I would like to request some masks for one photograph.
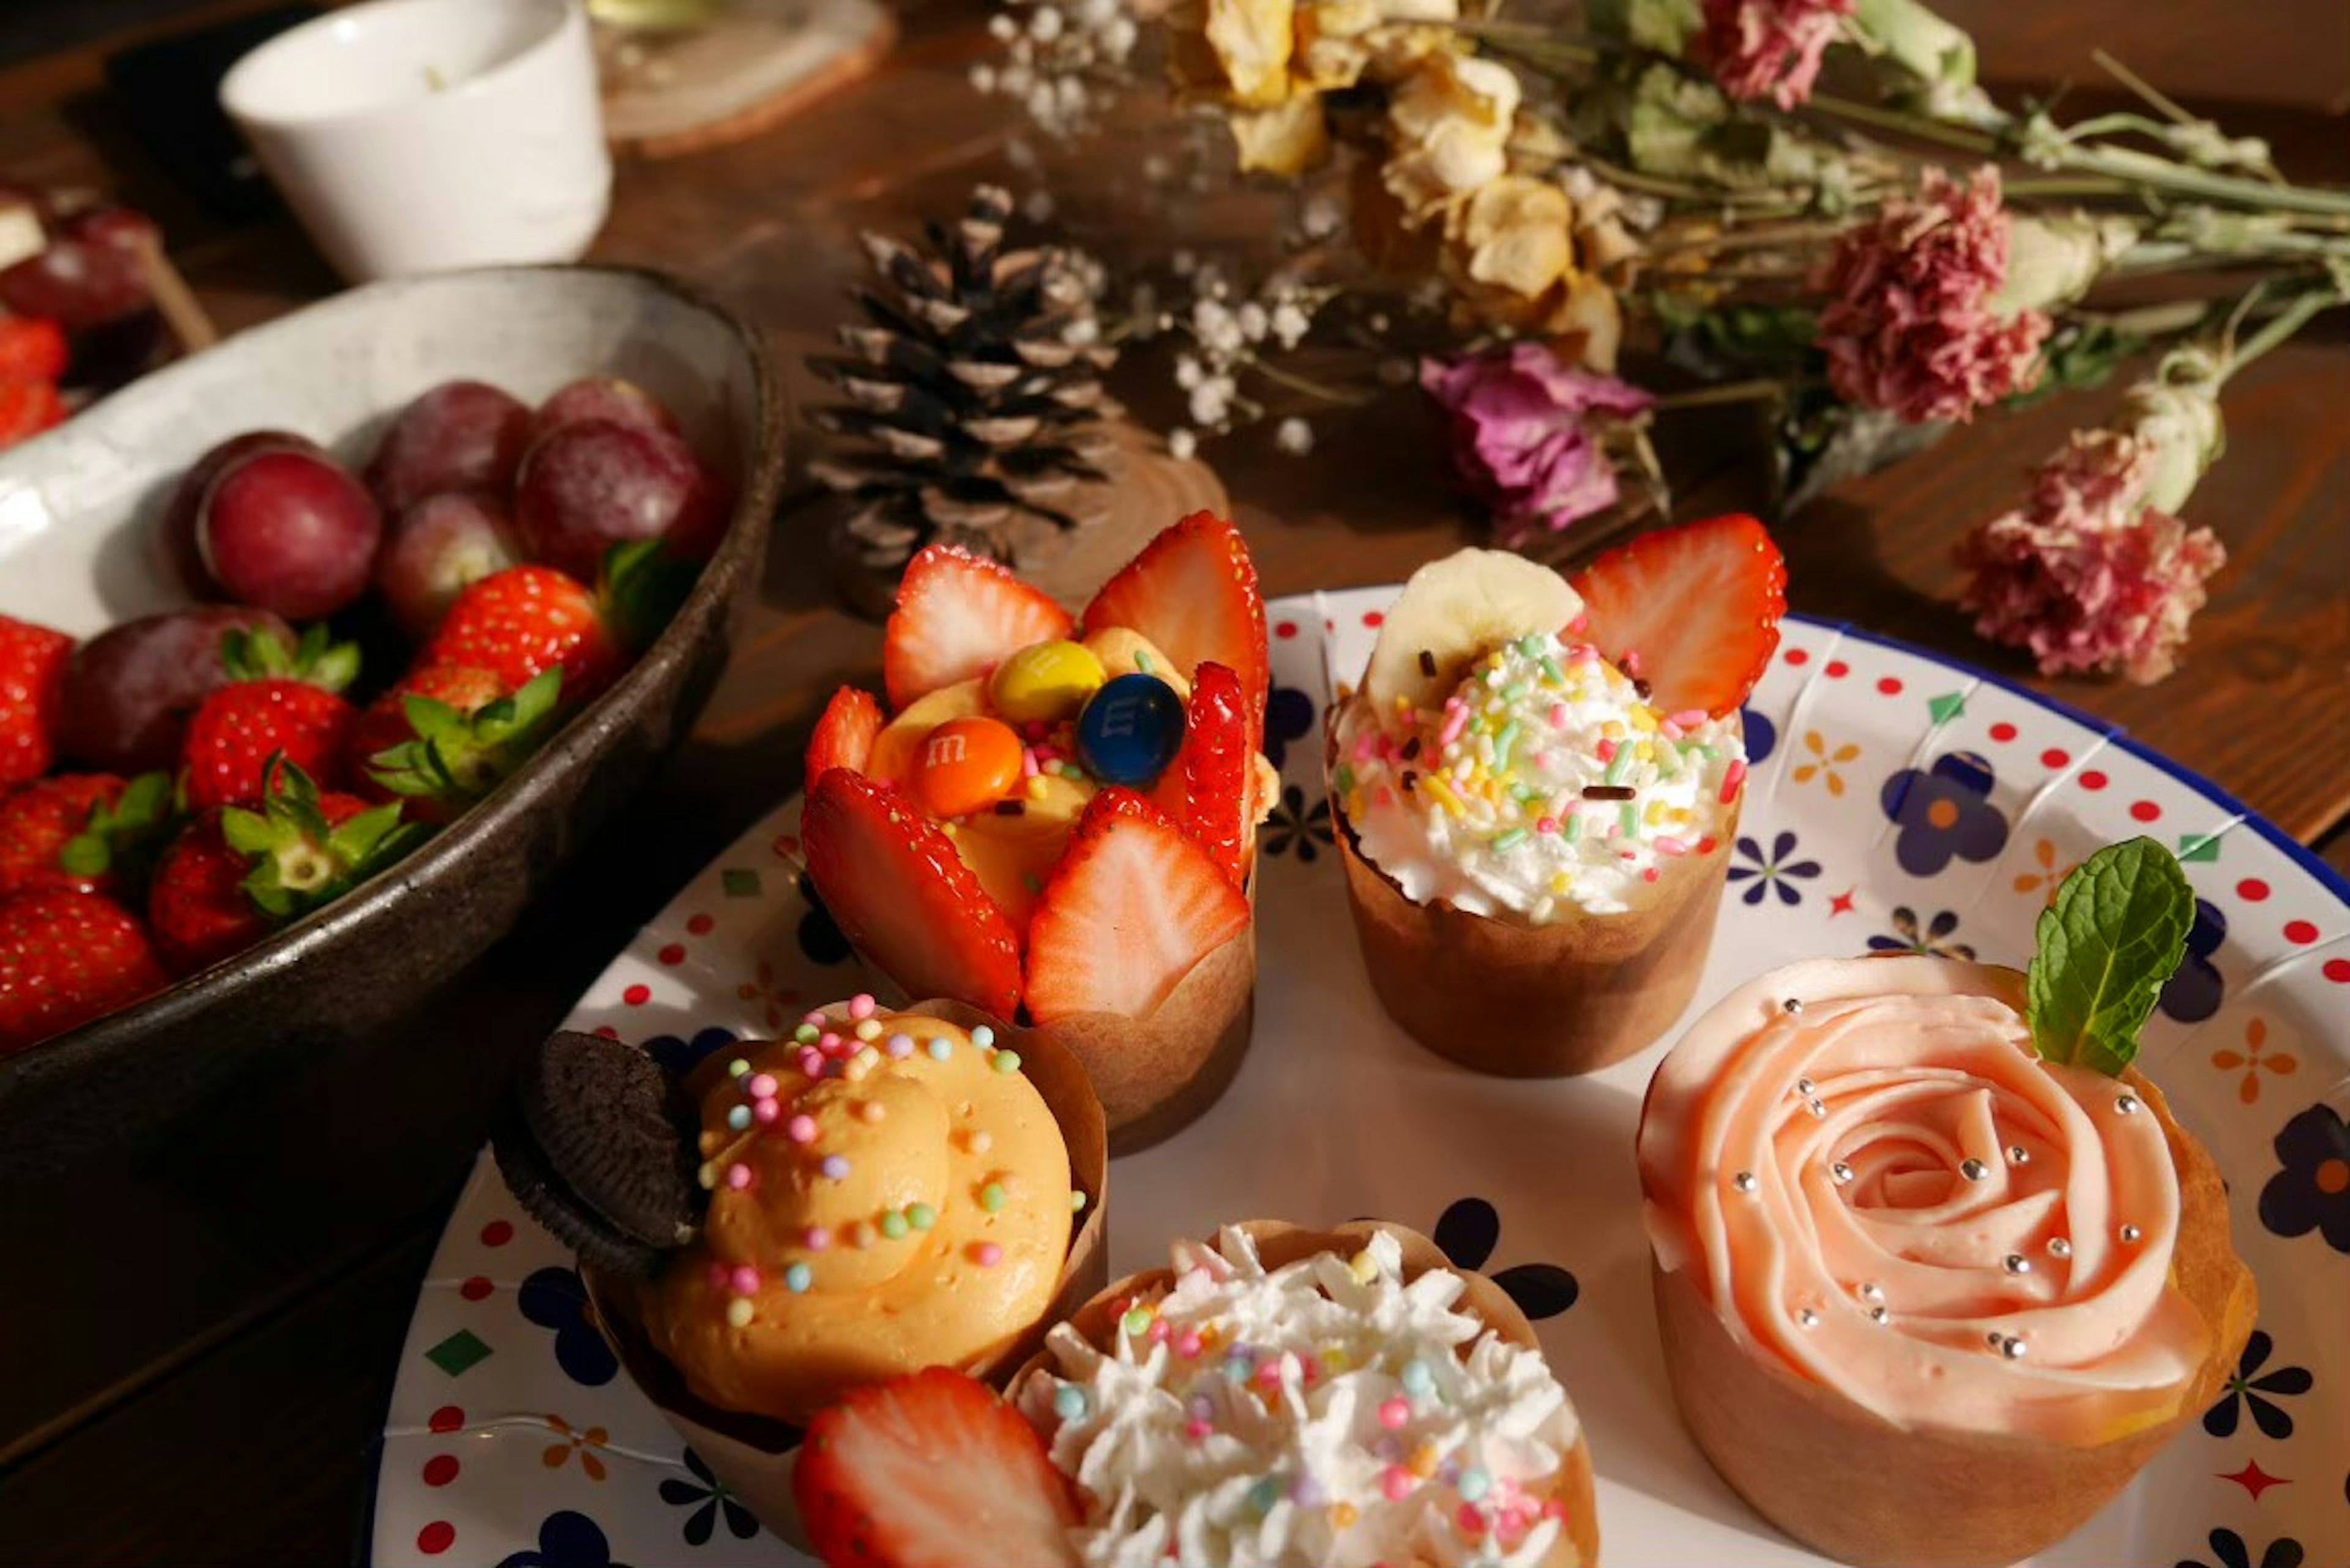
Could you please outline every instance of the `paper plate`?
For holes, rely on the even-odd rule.
[[[2140,1059],[2229,1177],[2236,1241],[2262,1285],[2262,1318],[2229,1389],[2107,1511],[2037,1563],[2280,1568],[2336,1562],[2350,1547],[2350,890],[2297,846],[2207,784],[2092,721],[1982,674],[1845,628],[1795,618],[1745,721],[1754,768],[1710,968],[1694,1008],[1759,971],[1800,957],[1901,949],[2022,962],[2038,914],[2068,868],[2104,842],[2144,833],[2175,846],[2200,898],[2188,961],[2166,991]],[[1234,1087],[1207,1116],[1161,1147],[1118,1162],[1112,1273],[1163,1262],[1167,1242],[1238,1215],[1277,1214],[1308,1225],[1380,1215],[1433,1234],[1458,1263],[1492,1272],[1526,1309],[1591,1431],[1610,1568],[1761,1568],[1822,1562],[1774,1532],[1717,1479],[1680,1428],[1659,1356],[1632,1148],[1638,1101],[1658,1047],[1585,1081],[1530,1084],[1478,1077],[1418,1050],[1379,1012],[1357,957],[1313,743],[1330,679],[1360,671],[1391,587],[1275,599],[1268,743],[1286,785],[1263,838],[1257,1041]],[[590,1324],[569,1256],[521,1213],[485,1159],[457,1205],[411,1323],[382,1440],[371,1548],[379,1564],[494,1563],[524,1568],[804,1563],[754,1521],[623,1380]],[[835,929],[805,904],[778,850],[796,849],[795,798],[702,872],[581,999],[573,1025],[610,1028],[679,1059],[772,1030],[866,983]]]

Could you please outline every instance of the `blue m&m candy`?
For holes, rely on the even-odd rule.
[[[1180,750],[1185,728],[1184,705],[1172,688],[1156,676],[1137,672],[1118,676],[1100,687],[1088,701],[1077,721],[1076,741],[1080,757],[1088,773],[1106,783],[1140,786],[1151,784],[1172,763]]]

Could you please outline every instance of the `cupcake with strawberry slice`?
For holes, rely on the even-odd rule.
[[[1774,650],[1784,601],[1784,566],[1766,533],[1750,517],[1724,517],[1648,534],[1599,558],[1573,582],[1518,556],[1470,549],[1420,569],[1388,612],[1360,687],[1331,710],[1328,781],[1354,918],[1371,984],[1388,1013],[1424,1047],[1480,1071],[1507,1076],[1554,1076],[1596,1071],[1648,1045],[1680,1014],[1704,966],[1747,774],[1739,710]]]
[[[925,549],[908,566],[884,641],[888,707],[852,687],[836,693],[810,742],[803,836],[811,880],[833,918],[868,961],[911,997],[958,1002],[993,1020],[1051,1031],[1085,1065],[1107,1113],[1114,1153],[1146,1147],[1188,1123],[1222,1094],[1247,1045],[1253,982],[1253,925],[1248,892],[1256,826],[1276,795],[1275,775],[1260,753],[1268,663],[1263,601],[1244,544],[1228,521],[1199,513],[1163,531],[1075,618],[1000,566],[946,545]]]

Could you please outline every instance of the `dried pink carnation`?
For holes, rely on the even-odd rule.
[[[2002,205],[1999,172],[1986,165],[1962,187],[1939,169],[1929,169],[1916,198],[1889,200],[1873,221],[1846,232],[1815,282],[1829,298],[1818,320],[1817,341],[1827,356],[1831,385],[1846,400],[1893,412],[1907,422],[1967,419],[1979,408],[2031,387],[2037,379],[2037,352],[2052,324],[2043,313],[2026,310],[2002,319],[1991,306],[2006,275],[2011,223]]]
[[[1856,0],[1704,0],[1703,53],[1721,90],[1742,101],[1770,96],[1781,109],[1792,109],[1808,99],[1826,47],[1840,35],[1843,21],[1853,14]]]
[[[2101,430],[2074,432],[2068,446],[2038,470],[2024,507],[1982,524],[1960,546],[1960,560],[1972,574],[1961,597],[1981,636],[2002,644],[2030,649],[2043,674],[2115,670],[2141,684],[2159,680],[2174,669],[2193,614],[2206,603],[2205,581],[2225,563],[2225,549],[2208,528],[2188,529],[2178,518],[2142,503],[2155,453],[2143,441],[2126,433]]]
[[[1448,410],[1452,460],[1461,486],[1491,507],[1504,535],[1556,529],[1615,505],[1620,495],[1617,459],[1607,440],[1624,422],[1646,411],[1654,400],[1648,394],[1620,380],[1570,367],[1542,343],[1524,341],[1453,361],[1423,360],[1420,385]]]

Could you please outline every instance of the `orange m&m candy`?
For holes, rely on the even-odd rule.
[[[985,717],[966,717],[950,721],[932,729],[920,748],[913,781],[915,794],[927,810],[941,818],[961,816],[988,808],[1010,794],[1022,776],[1023,744],[1014,732],[1001,721]]]

